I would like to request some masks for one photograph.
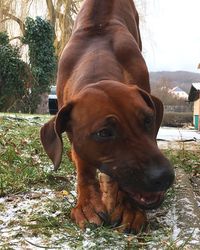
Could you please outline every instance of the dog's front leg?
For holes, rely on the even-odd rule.
[[[147,218],[145,212],[138,208],[131,200],[127,198],[127,196],[124,192],[120,190],[118,185],[117,182],[112,179],[112,178],[105,174],[101,173],[99,176],[100,186],[102,193],[102,200],[105,205],[107,209],[109,218],[110,218],[110,222],[111,226],[118,229],[120,232],[131,233],[137,234],[138,233],[145,229],[147,222]]]
[[[85,162],[78,156],[74,150],[72,152],[72,158],[76,166],[77,172],[77,190],[78,196],[77,203],[76,207],[72,209],[71,213],[71,217],[81,228],[85,228],[87,223],[91,223],[99,226],[105,221],[107,216],[106,208],[102,201],[101,197],[101,193],[99,185],[99,181],[96,178],[96,169]]]

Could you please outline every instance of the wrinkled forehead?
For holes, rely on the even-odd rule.
[[[72,115],[74,120],[79,123],[84,124],[91,122],[96,122],[104,118],[109,115],[115,115],[123,120],[123,117],[130,117],[130,119],[134,119],[134,117],[140,116],[142,113],[151,112],[151,110],[145,102],[145,101],[137,90],[121,91],[111,90],[113,91],[104,91],[96,89],[89,89],[82,95],[81,95],[77,102]]]
[[[109,96],[104,93],[104,92],[93,89],[93,90],[88,91],[81,95],[78,99],[74,108],[72,116],[73,119],[80,122],[85,123],[88,119],[92,121],[92,120],[96,120],[109,114],[115,113],[116,111],[111,100],[110,100]]]

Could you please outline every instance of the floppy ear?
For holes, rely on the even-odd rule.
[[[65,106],[64,105],[55,117],[54,117],[48,122],[44,124],[40,131],[40,138],[43,146],[47,154],[52,161],[54,165],[54,170],[57,170],[61,162],[62,157],[63,145],[62,137],[62,133],[69,130],[70,117],[70,113],[73,107],[73,103],[71,102]]]
[[[156,113],[156,136],[158,132],[161,124],[162,122],[164,108],[162,102],[156,97],[152,95],[151,95],[145,91],[141,89],[139,89],[140,92],[143,98],[148,105],[150,107],[155,109]]]
[[[156,114],[156,136],[157,134],[159,129],[162,122],[164,109],[162,102],[156,97],[151,95],[151,99],[152,99],[155,106]]]

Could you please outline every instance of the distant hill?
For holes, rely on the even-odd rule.
[[[169,83],[172,88],[176,86],[180,87],[182,89],[188,93],[189,93],[190,88],[192,83],[196,82],[200,82],[200,73],[196,73],[185,71],[162,71],[158,72],[150,72],[150,79],[151,85],[152,87],[164,80],[165,81],[169,82]]]

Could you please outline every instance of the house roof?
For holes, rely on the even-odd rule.
[[[177,86],[178,87],[175,87],[171,90],[174,92],[184,92],[181,88]]]
[[[195,101],[200,98],[200,82],[196,83],[192,83],[192,85],[189,93],[188,100],[192,102]]]

